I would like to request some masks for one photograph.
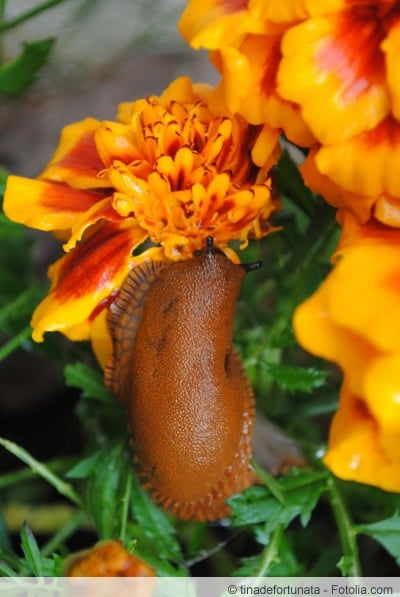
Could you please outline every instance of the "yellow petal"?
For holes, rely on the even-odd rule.
[[[88,189],[103,188],[109,186],[109,182],[104,177],[98,176],[104,167],[99,155],[95,143],[95,132],[100,124],[99,121],[93,118],[88,118],[82,121],[68,125],[62,130],[58,147],[55,152],[48,165],[40,176],[43,179],[55,182],[64,182],[73,188]]]
[[[87,191],[71,188],[65,184],[34,180],[17,176],[8,176],[3,207],[7,217],[16,222],[42,230],[66,230],[71,228],[79,215],[89,209],[101,199],[102,195],[97,192]]]
[[[389,112],[390,106],[385,80],[383,57],[380,51],[381,31],[373,10],[360,11],[356,6],[341,12],[309,19],[303,23],[289,29],[284,35],[282,45],[283,56],[278,73],[278,93],[286,99],[299,104],[303,118],[319,141],[328,144],[337,144],[363,131],[372,129],[383,120]]]
[[[400,491],[400,459],[393,457],[385,451],[377,424],[361,400],[349,390],[345,383],[341,395],[339,409],[333,420],[330,433],[328,450],[324,459],[325,464],[340,478],[376,486],[388,491]],[[400,444],[399,434],[396,438],[396,445]]]
[[[132,251],[146,238],[146,233],[137,228],[108,222],[105,223],[67,255],[56,262],[49,268],[49,275],[52,281],[52,286],[49,293],[36,309],[32,317],[33,339],[39,342],[43,340],[43,334],[48,331],[58,331],[76,336],[76,330],[85,329],[76,326],[85,325],[95,308],[121,285],[129,271]]]
[[[247,9],[241,0],[231,0],[225,3],[218,0],[204,0],[200,2],[196,0],[189,0],[178,24],[178,29],[191,46],[196,49],[202,48],[215,49],[236,45],[248,33],[260,33],[264,31],[266,26],[265,22],[254,17]]]

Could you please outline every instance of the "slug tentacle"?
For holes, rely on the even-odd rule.
[[[106,385],[125,404],[134,448],[134,466],[144,486],[151,490],[152,498],[181,519],[214,520],[227,515],[230,511],[224,500],[254,483],[255,475],[250,465],[252,432],[255,413],[253,392],[232,343],[234,309],[246,271],[208,244],[205,250],[185,262],[141,265],[133,269],[122,288],[109,319],[114,351],[106,373]]]

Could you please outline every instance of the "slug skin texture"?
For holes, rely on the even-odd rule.
[[[134,466],[145,488],[150,489],[153,499],[178,518],[196,520],[215,520],[230,514],[224,499],[242,491],[257,480],[250,464],[252,435],[255,412],[253,392],[232,343],[234,312],[241,285],[245,275],[245,267],[234,264],[216,249],[208,248],[186,261],[170,263],[148,261],[134,268],[126,280],[110,311],[109,325],[113,341],[113,355],[106,369],[106,386],[125,406],[134,449]]]

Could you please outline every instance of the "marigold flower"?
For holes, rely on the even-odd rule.
[[[283,130],[290,140],[300,145],[310,145],[315,139],[301,115],[298,107],[292,102],[285,99],[277,93],[277,75],[281,57],[281,42],[284,31],[297,20],[307,15],[303,2],[295,1],[279,3],[260,1],[223,2],[215,0],[200,4],[193,0],[188,3],[180,21],[179,27],[184,37],[196,49],[201,47],[213,50],[210,58],[221,74],[221,80],[218,86],[210,92],[209,103],[217,110],[223,106],[223,110],[242,115],[249,123],[266,125],[264,134],[276,138]]]
[[[396,174],[400,163],[400,126],[398,61],[400,57],[400,10],[396,0],[367,0],[360,2],[355,0],[351,2],[337,2],[323,8],[326,2],[321,2],[321,9],[318,14],[310,10],[310,17],[285,31],[281,47],[282,54],[277,77],[277,90],[280,95],[297,106],[317,140],[303,167],[306,184],[321,194],[335,206],[351,209],[361,222],[366,222],[372,215],[387,225],[400,227],[400,185]]]
[[[145,259],[178,261],[191,257],[194,251],[204,247],[206,236],[213,236],[215,245],[237,262],[238,256],[227,244],[234,239],[244,248],[250,238],[259,238],[272,231],[268,218],[279,203],[271,197],[267,170],[278,159],[279,147],[266,145],[259,128],[249,126],[242,118],[214,114],[188,78],[176,80],[159,98],[155,96],[120,105],[118,122],[100,122],[92,118],[65,127],[53,158],[36,181],[12,175],[8,178],[4,207],[6,214],[15,221],[40,229],[62,233],[66,254],[49,268],[52,289],[33,314],[34,340],[41,341],[46,331],[60,331],[73,340],[91,339],[100,363],[105,364],[111,349],[105,319],[106,310],[132,267]],[[134,253],[145,241],[149,243],[142,252]],[[254,164],[252,154],[256,162],[264,166],[260,169]]]
[[[154,577],[155,573],[147,564],[137,557],[127,552],[119,541],[101,541],[92,548],[72,555],[67,559],[64,572],[66,576],[75,577]],[[142,594],[151,595],[153,586],[148,585],[149,591]]]
[[[400,350],[399,341],[400,327],[398,315],[400,307],[400,231],[373,224],[362,234],[359,230],[358,242],[350,242],[348,235],[339,248],[337,264],[317,292],[297,308],[294,318],[294,326],[298,340],[306,349],[315,354],[338,364],[344,373],[345,381],[341,404],[333,426],[326,463],[335,473],[344,478],[376,485],[387,490],[400,490],[400,475],[392,473],[400,468],[400,405],[398,398],[400,391]],[[377,451],[370,457],[375,446]]]
[[[397,173],[399,165],[400,80],[397,67],[400,54],[400,12],[397,0],[286,0],[277,4],[266,0],[244,0],[240,2],[215,0],[195,9],[196,2],[191,0],[184,12],[180,24],[181,33],[195,48],[205,47],[211,50],[211,59],[222,75],[220,83],[211,94],[210,101],[233,113],[239,113],[252,124],[264,123],[266,136],[283,131],[289,139],[299,145],[313,148],[302,169],[307,185],[324,196],[332,205],[349,209],[365,223],[372,215],[387,225],[400,227],[399,188]],[[223,30],[235,21],[235,25],[229,36],[224,39]]]

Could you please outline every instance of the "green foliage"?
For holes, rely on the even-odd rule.
[[[374,523],[362,525],[358,525],[356,529],[358,533],[362,533],[368,535],[377,541],[395,558],[398,565],[400,566],[400,517],[397,513],[391,517]]]
[[[32,84],[36,77],[38,72],[47,61],[51,50],[55,40],[51,38],[33,42],[25,42],[21,54],[16,58],[5,64],[0,67],[0,91],[7,94],[15,94],[24,90]]]

